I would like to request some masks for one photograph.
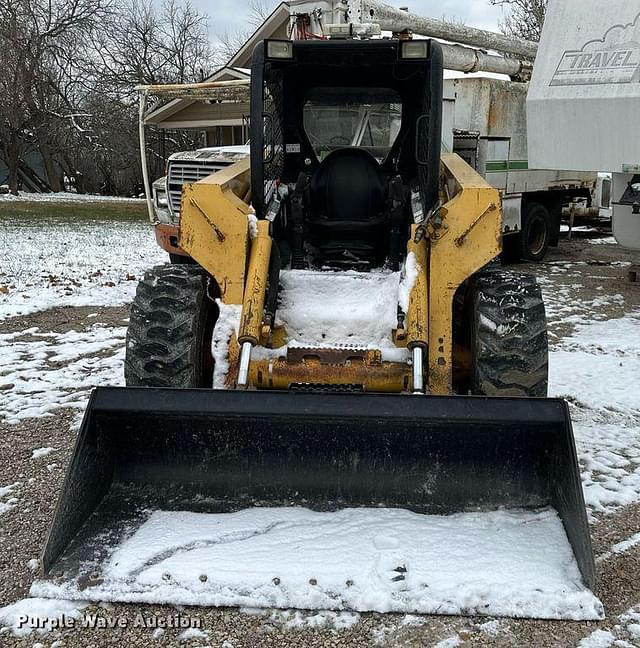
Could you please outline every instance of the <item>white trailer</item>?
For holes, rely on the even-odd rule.
[[[640,110],[640,7],[637,1],[621,0],[550,0],[528,99],[529,141],[530,157],[535,164],[549,168],[571,167],[583,170],[604,170],[612,172],[613,232],[619,244],[630,249],[640,250],[640,130],[637,123]]]
[[[523,258],[529,260],[542,260],[549,245],[557,245],[563,209],[579,201],[585,201],[597,211],[606,197],[597,193],[598,179],[597,173],[568,170],[543,170],[530,164],[528,154],[526,111],[527,84],[491,78],[466,77],[445,80],[444,91],[443,146],[459,154],[494,186],[501,191],[503,202],[503,232],[505,236],[505,249],[511,258]]]

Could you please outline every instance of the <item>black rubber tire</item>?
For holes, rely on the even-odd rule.
[[[128,386],[187,388],[211,387],[213,379],[213,359],[211,353],[211,342],[214,328],[219,312],[217,305],[208,295],[209,276],[200,266],[167,264],[155,267],[145,273],[144,279],[138,284],[136,295],[130,310],[130,320],[127,333],[125,363],[125,381]]]
[[[548,386],[548,341],[545,309],[540,288],[534,277],[501,269],[475,275],[471,288],[472,313],[471,350],[471,392],[478,395],[495,396],[546,397]]]
[[[551,215],[546,207],[539,203],[532,203],[523,208],[521,231],[517,238],[519,242],[519,255],[522,260],[529,261],[539,262],[543,260],[547,254],[548,248],[553,237],[552,234],[553,225]]]

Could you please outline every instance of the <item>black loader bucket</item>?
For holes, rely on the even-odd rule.
[[[402,508],[419,513],[438,514],[505,509],[555,509],[563,525],[585,586],[594,589],[594,565],[571,423],[566,403],[562,400],[350,394],[328,394],[115,388],[95,389],[88,406],[42,559],[46,583],[72,582],[80,592],[101,581],[97,567],[117,543],[130,536],[151,511],[232,512],[254,507],[299,506],[318,511],[363,507]]]

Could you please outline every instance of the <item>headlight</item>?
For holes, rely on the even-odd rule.
[[[168,199],[166,189],[162,188],[155,189],[154,186],[155,203],[156,207],[164,209],[168,209]]]
[[[168,197],[166,189],[166,178],[161,178],[153,183],[152,190],[153,188],[153,199],[156,216],[159,222],[164,223],[171,223],[172,221],[170,210],[169,211]]]
[[[293,41],[275,40],[271,40],[267,41],[266,48],[267,58],[274,59],[293,59]]]
[[[401,47],[401,57],[404,59],[427,59],[429,54],[429,40],[411,40],[409,41],[402,42]]]

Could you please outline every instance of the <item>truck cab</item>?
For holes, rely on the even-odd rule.
[[[178,239],[182,191],[183,185],[196,182],[247,157],[249,153],[249,145],[238,146],[207,147],[191,151],[183,151],[172,154],[168,159],[166,175],[153,182],[152,188],[156,238],[159,245],[167,252],[174,263],[188,262],[189,258],[178,245]]]

